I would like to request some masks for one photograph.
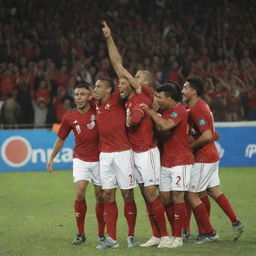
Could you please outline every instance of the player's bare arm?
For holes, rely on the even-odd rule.
[[[205,145],[212,141],[213,135],[210,129],[209,129],[205,131],[197,138],[197,139],[190,144],[190,148],[192,149],[196,149],[200,148]]]
[[[148,107],[148,105],[144,104],[140,104],[147,112],[151,117],[153,120],[156,126],[159,131],[167,131],[171,129],[177,125],[171,120],[168,120],[164,118],[163,118],[154,110]]]
[[[112,36],[111,34],[111,30],[110,29],[105,21],[102,22],[103,26],[102,30],[105,38],[106,38],[108,49],[110,59],[113,67],[119,79],[124,77],[127,78],[132,87],[136,90],[136,93],[140,93],[141,92],[141,88],[139,84],[135,78],[123,67],[122,60],[121,56],[116,46]]]
[[[64,144],[65,140],[64,140],[60,138],[57,139],[52,152],[49,160],[47,163],[47,170],[48,172],[52,172],[53,170],[53,163],[54,159],[56,156],[60,151]]]

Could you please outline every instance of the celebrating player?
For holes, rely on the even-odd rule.
[[[95,119],[96,116],[94,108],[91,107],[89,100],[91,95],[89,87],[83,83],[75,87],[74,92],[74,96],[76,107],[77,108],[64,115],[63,121],[58,132],[58,138],[53,149],[49,162],[47,164],[47,170],[52,173],[54,159],[61,149],[65,141],[71,130],[74,132],[75,138],[75,144],[73,158],[73,176],[75,188],[75,195],[74,210],[76,215],[76,219],[78,231],[77,235],[73,242],[73,245],[79,245],[86,241],[84,225],[87,208],[85,196],[87,187],[89,182],[93,183],[95,188],[96,204],[96,215],[98,223],[98,237],[100,242],[105,241],[104,230],[105,225],[103,216],[104,208],[103,197],[101,187],[101,183],[99,177],[99,141],[98,132]]]

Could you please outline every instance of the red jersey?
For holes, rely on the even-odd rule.
[[[188,124],[187,117],[187,113],[185,107],[179,103],[174,106],[163,113],[162,117],[168,120],[172,121],[177,125],[171,130],[171,134],[166,137],[163,142],[163,147],[161,155],[161,165],[165,167],[172,167],[182,165],[188,165],[193,164],[193,156],[192,152],[189,147],[187,132]]]
[[[143,152],[155,147],[156,146],[156,142],[154,141],[153,128],[153,123],[151,118],[148,113],[144,110],[141,108],[140,104],[144,103],[150,106],[152,105],[151,100],[142,93],[138,94],[134,94],[125,104],[127,118],[131,118],[135,115],[141,115],[138,117],[140,117],[138,121],[135,125],[132,126],[127,128],[128,139],[131,144],[132,148],[133,151],[138,152]]]
[[[73,157],[88,162],[92,162],[99,161],[99,141],[98,132],[95,121],[96,117],[95,109],[91,108],[84,114],[80,113],[75,109],[70,112],[65,114],[58,133],[58,138],[64,139],[68,136],[71,130],[73,130],[75,137],[75,144]]]
[[[206,102],[200,99],[195,105],[191,107],[190,111],[189,120],[190,118],[190,123],[194,129],[195,135],[193,136],[197,139],[203,132],[207,130],[211,130],[212,134],[215,136],[216,133],[214,127],[214,122],[212,112],[211,112],[209,107]],[[194,150],[195,162],[209,163],[212,163],[220,160],[219,155],[216,147],[214,143],[215,138],[213,140],[205,145],[202,148]]]
[[[118,92],[114,92],[107,101],[102,104],[96,102],[96,120],[98,128],[100,140],[100,152],[117,152],[131,149],[131,147],[127,137],[126,129],[125,125],[126,119],[125,110]]]
[[[153,101],[154,97],[154,89],[150,87],[144,86],[142,86],[141,89],[142,89],[142,93],[147,96],[147,97]]]

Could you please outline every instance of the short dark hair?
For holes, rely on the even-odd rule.
[[[81,83],[79,83],[75,85],[74,90],[78,88],[84,88],[88,90],[90,90],[90,86],[89,83],[85,82]]]
[[[164,92],[167,97],[170,97],[177,102],[180,102],[182,99],[182,92],[181,94],[182,89],[181,89],[180,85],[173,81],[169,80],[168,80],[164,82],[164,84],[156,89],[156,92]]]
[[[164,92],[167,97],[171,97],[174,100],[178,102],[180,102],[182,99],[181,87],[175,82],[170,80],[166,80],[163,85],[157,88],[156,87],[156,92]]]
[[[112,80],[108,78],[100,78],[96,79],[104,82],[105,82],[108,87],[111,88],[111,93],[115,91],[115,86]]]
[[[198,96],[201,96],[203,94],[204,90],[204,84],[203,80],[199,77],[189,77],[185,80],[188,82],[189,82],[190,86],[194,89],[196,90]]]

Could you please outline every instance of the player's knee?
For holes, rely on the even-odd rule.
[[[134,201],[134,194],[129,191],[123,191],[122,194],[123,199],[125,202],[129,202]]]
[[[85,194],[80,191],[76,193],[76,198],[75,199],[79,201],[81,201],[85,200]]]

